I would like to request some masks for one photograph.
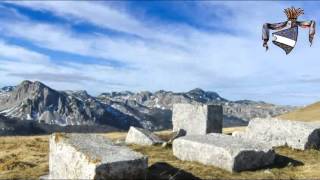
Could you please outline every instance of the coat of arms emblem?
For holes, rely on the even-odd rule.
[[[295,9],[297,8],[291,7],[293,8],[288,8],[284,10],[285,13],[288,19],[287,21],[278,23],[264,23],[262,33],[263,47],[265,47],[267,51],[268,50],[268,46],[267,42],[269,41],[269,30],[281,30],[276,32],[272,33],[272,40],[274,44],[282,49],[287,53],[285,54],[289,54],[295,46],[297,41],[298,33],[298,27],[307,28],[309,28],[309,39],[310,45],[311,47],[312,43],[315,33],[315,21],[311,20],[312,21],[297,21],[298,16],[299,16],[304,13],[303,9],[299,8]]]

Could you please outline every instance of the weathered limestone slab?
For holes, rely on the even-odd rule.
[[[261,119],[257,118],[250,121],[248,126],[245,132],[236,132],[232,134],[235,136],[254,140],[264,142],[269,144],[273,147],[282,146],[287,146],[295,149],[304,150],[310,148],[320,149],[320,123],[313,123],[297,121],[286,120],[282,120],[274,118],[269,118]]]
[[[181,129],[185,130],[187,135],[203,135],[209,133],[222,133],[223,117],[223,111],[222,106],[218,105],[193,104],[173,104],[172,120],[173,126],[173,131],[177,131]]]
[[[271,164],[274,162],[275,154],[272,148],[265,144],[251,141],[248,141],[244,139],[222,134],[213,133],[206,135],[193,135],[181,137],[173,141],[173,154],[178,158],[182,160],[192,161],[196,161],[202,163],[206,165],[211,165],[230,171],[230,172],[248,170],[261,168]]]
[[[157,136],[151,132],[145,129],[143,129],[131,126],[126,137],[126,138],[125,142],[128,144],[132,144],[147,145],[151,145],[160,144],[164,142]]]
[[[49,169],[49,179],[145,179],[147,167],[147,157],[146,157],[139,153],[135,152],[124,146],[120,146],[114,145],[111,141],[100,135],[92,134],[72,134],[59,133],[51,135],[50,140]]]

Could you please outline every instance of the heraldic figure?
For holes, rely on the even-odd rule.
[[[297,41],[298,33],[298,27],[307,28],[309,28],[309,39],[310,45],[311,47],[312,43],[315,33],[315,21],[311,20],[312,21],[297,21],[298,16],[304,13],[303,9],[299,8],[295,9],[297,8],[291,7],[293,8],[288,8],[284,10],[285,13],[288,19],[287,21],[278,23],[264,23],[262,33],[263,47],[265,47],[267,51],[268,50],[269,30],[282,30],[277,32],[272,33],[272,39],[273,43],[281,48],[288,54],[291,52],[295,45]]]

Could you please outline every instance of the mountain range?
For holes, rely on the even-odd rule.
[[[215,92],[207,91],[198,88],[187,92],[174,92],[161,90],[154,92],[144,91],[135,93],[128,91],[103,93],[95,97],[90,95],[85,91],[61,91],[55,90],[38,81],[33,82],[26,80],[16,86],[8,86],[0,89],[0,115],[3,117],[28,122],[36,122],[42,124],[53,125],[62,127],[69,126],[89,126],[106,125],[122,129],[127,129],[131,126],[136,126],[146,128],[152,130],[159,130],[171,128],[171,119],[172,105],[175,103],[194,103],[217,104],[223,106],[224,114],[224,127],[233,126],[246,125],[250,119],[257,117],[264,117],[277,116],[292,111],[297,107],[276,105],[259,101],[242,100],[238,101],[231,101],[224,98]]]

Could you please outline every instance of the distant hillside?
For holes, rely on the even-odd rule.
[[[319,102],[312,104],[303,108],[298,109],[294,111],[284,114],[279,116],[279,118],[283,119],[298,120],[310,122],[313,121],[320,121],[320,102]]]
[[[0,115],[10,119],[18,119],[27,122],[35,122],[44,124],[64,126],[97,126],[104,125],[116,127],[118,129],[127,129],[131,126],[137,126],[152,130],[157,130],[170,129],[172,125],[171,119],[172,113],[172,105],[176,103],[201,103],[222,105],[224,114],[224,127],[246,125],[250,119],[260,117],[260,118],[273,117],[289,112],[296,109],[296,107],[276,105],[258,101],[243,100],[237,101],[231,101],[221,97],[218,93],[197,88],[186,92],[176,92],[161,90],[154,92],[145,91],[139,92],[121,91],[123,92],[106,92],[96,97],[90,95],[85,91],[61,91],[53,89],[38,81],[33,82],[26,80],[16,86],[8,86],[0,89]]]

